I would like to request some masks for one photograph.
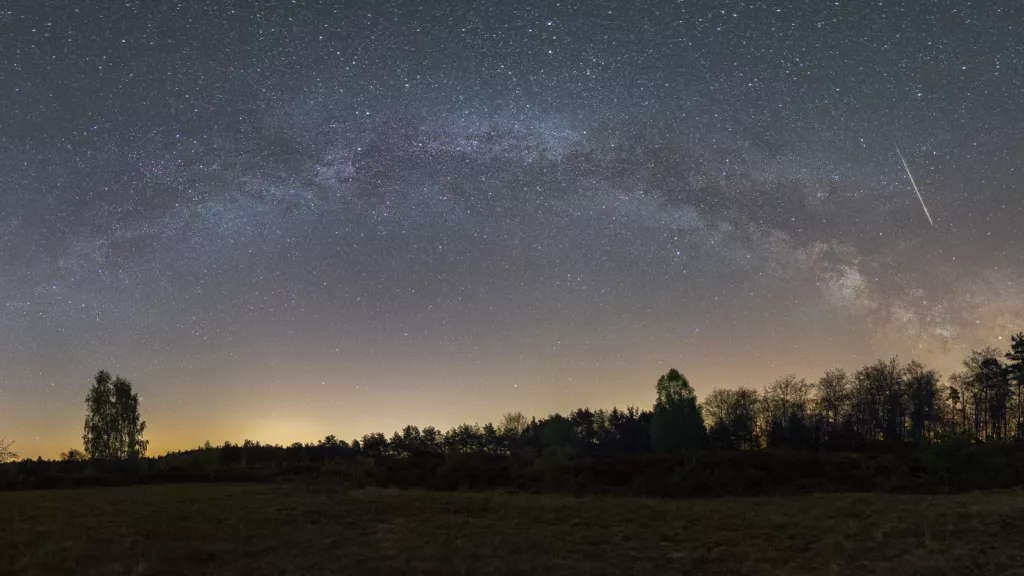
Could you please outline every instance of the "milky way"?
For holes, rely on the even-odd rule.
[[[138,2],[75,4],[17,0],[0,9],[0,436],[17,439],[19,453],[50,455],[80,443],[82,404],[91,374],[103,366],[135,381],[155,452],[244,437],[283,443],[419,425],[491,420],[509,409],[539,415],[573,408],[652,403],[653,380],[671,366],[686,372],[702,395],[715,387],[758,386],[787,371],[814,379],[828,366],[850,367],[896,354],[929,362],[947,374],[970,349],[1024,329],[1024,200],[1020,183],[1024,153],[1024,17],[1012,4],[820,2]],[[892,145],[896,139],[927,195],[936,226],[928,225]]]

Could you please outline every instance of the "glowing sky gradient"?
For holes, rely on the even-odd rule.
[[[673,366],[685,372],[701,395],[716,387],[760,386],[784,372],[815,379],[829,366],[855,367],[893,354],[920,359],[948,374],[972,346],[996,344],[1024,326],[1024,105],[1024,17],[1013,3],[899,2],[348,1],[75,3],[13,0],[0,9],[0,430],[24,456],[50,455],[80,444],[84,398],[92,374],[102,367],[130,378],[141,395],[152,454],[227,439],[286,443],[423,425],[493,420],[509,409],[539,415],[585,406],[651,405],[656,376]],[[897,140],[936,222],[930,227],[892,143]]]

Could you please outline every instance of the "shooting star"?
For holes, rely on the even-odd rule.
[[[915,182],[907,164],[897,144],[894,139],[894,144],[911,183],[915,191],[930,224],[935,228],[935,224],[923,199],[923,197],[918,188]]]

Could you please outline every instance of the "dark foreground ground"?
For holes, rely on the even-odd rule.
[[[1024,492],[995,492],[950,496],[831,495],[784,498],[733,498],[693,501],[670,501],[370,490],[346,492],[308,486],[228,485],[167,485],[101,489],[0,493],[0,572],[20,574],[303,574],[970,574],[1024,574]]]

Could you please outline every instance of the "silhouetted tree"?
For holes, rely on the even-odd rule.
[[[965,435],[968,433],[967,418],[967,403],[965,397],[967,390],[965,384],[965,376],[961,373],[954,373],[949,376],[949,385],[947,388],[947,401],[951,414],[951,425],[953,432]]]
[[[326,436],[323,440],[318,441],[318,446],[321,447],[333,448],[340,447],[347,447],[347,443],[338,439],[335,435],[331,434]]]
[[[950,377],[951,382],[956,382],[960,391],[963,412],[967,420],[965,431],[976,439],[983,438],[986,419],[986,403],[983,384],[978,374],[980,367],[970,365],[973,359],[969,358],[964,362],[965,370]]]
[[[656,385],[657,398],[651,424],[651,439],[653,448],[658,451],[671,453],[696,450],[703,445],[706,431],[700,409],[697,403],[695,392],[686,378],[675,369],[671,369],[668,373],[660,377]]]
[[[735,449],[756,449],[760,444],[757,434],[757,419],[759,395],[756,390],[744,388],[736,389],[715,389],[702,401],[702,412],[709,427],[708,432],[709,441],[720,447]]]
[[[607,411],[603,409],[599,409],[594,412],[594,416],[596,440],[597,449],[606,452],[613,452],[619,449],[619,439],[616,431],[611,425],[611,411]],[[612,411],[617,411],[614,407]]]
[[[614,406],[607,414],[605,421],[605,425],[601,433],[599,440],[600,444],[607,450],[612,452],[621,451],[626,451],[624,440],[620,431],[623,426],[624,418],[624,413]]]
[[[962,373],[952,373],[948,378],[949,385],[946,388],[945,401],[945,405],[948,411],[947,418],[947,422],[950,432],[955,435],[968,435],[969,431],[967,420],[967,402],[965,398],[967,391],[964,381],[965,377]]]
[[[492,423],[489,422],[481,427],[481,447],[482,451],[490,453],[497,453],[500,449],[501,440],[496,428]]]
[[[979,377],[984,390],[984,395],[987,408],[988,434],[998,439],[1002,438],[1006,435],[1008,420],[1007,415],[1011,391],[1005,368],[997,357],[989,357],[982,360],[980,367]]]
[[[70,448],[67,452],[60,453],[60,460],[66,462],[82,462],[88,459],[84,452],[74,448]]]
[[[795,445],[806,445],[810,440],[810,429],[807,422],[811,386],[803,379],[798,379],[793,375],[787,375],[777,379],[765,387],[760,399],[761,425],[767,446]]]
[[[407,453],[414,453],[422,451],[422,434],[418,427],[413,425],[408,425],[403,428],[401,436],[401,443]]]
[[[502,415],[498,425],[498,433],[504,448],[510,452],[514,452],[518,451],[521,445],[522,437],[525,432],[529,422],[525,415],[521,412],[510,412]]]
[[[110,373],[101,369],[96,375],[92,386],[86,398],[86,415],[83,438],[84,448],[89,457],[95,459],[132,459],[145,456],[149,441],[142,438],[147,424],[141,420],[138,395],[132,392],[132,384],[127,380],[119,376],[112,379]]]
[[[427,426],[422,430],[421,437],[424,446],[429,450],[436,451],[441,449],[443,437],[441,433],[433,426]]]
[[[572,450],[572,446],[576,443],[574,423],[559,414],[554,414],[543,420],[538,423],[539,435],[543,451],[547,452],[566,453]]]
[[[395,431],[388,443],[388,452],[395,455],[407,455],[409,452],[403,442],[399,432]]]
[[[483,432],[480,426],[475,424],[472,425],[464,423],[449,430],[444,436],[443,445],[445,450],[455,452],[471,452],[484,451],[485,445]]]
[[[372,456],[381,456],[387,454],[389,448],[387,439],[382,432],[368,434],[363,436],[361,443],[361,449],[363,453]]]
[[[1024,439],[1024,396],[1022,392],[1024,388],[1024,332],[1011,336],[1011,347],[1005,356],[1008,361],[1006,368],[1008,379],[1015,388],[1016,401],[1015,436],[1018,440]]]
[[[574,436],[579,444],[577,448],[583,451],[587,451],[591,450],[596,442],[597,436],[597,426],[594,414],[588,407],[571,411],[568,418],[574,427]]]
[[[1001,355],[997,349],[989,347],[972,351],[963,364],[965,370],[958,380],[962,386],[970,390],[970,407],[973,417],[975,437],[981,439],[989,437],[1002,437],[1006,429],[1006,415],[1011,393],[1008,376],[1000,360]]]
[[[503,435],[517,436],[522,434],[525,430],[528,424],[528,420],[522,412],[510,412],[502,415],[499,421],[499,432]]]
[[[897,358],[893,358],[887,361],[880,360],[876,364],[864,367],[856,372],[851,390],[852,406],[855,424],[863,437],[870,440],[882,438],[892,441],[902,440],[905,428],[906,414],[903,396],[904,386],[904,372]]]
[[[649,411],[643,411],[633,406],[627,406],[626,410],[622,411],[615,409],[608,416],[608,427],[613,431],[617,441],[617,450],[632,452],[646,451],[650,449],[650,425],[653,413]]]
[[[904,396],[906,400],[909,415],[911,437],[920,438],[931,433],[940,420],[941,412],[940,404],[939,377],[936,371],[927,369],[920,362],[912,361],[904,368],[905,372],[904,381],[905,391]]]
[[[830,436],[835,428],[839,426],[848,414],[850,402],[850,379],[845,370],[838,368],[827,371],[813,386],[816,396],[816,409],[823,419],[823,432],[826,438]]]
[[[3,438],[0,438],[0,464],[16,460],[18,456],[12,449],[13,441],[9,441]]]
[[[661,404],[667,404],[672,401],[685,399],[695,397],[694,391],[688,380],[677,370],[673,368],[668,371],[665,375],[660,376],[656,384],[656,405]]]
[[[388,444],[388,452],[395,455],[412,455],[424,451],[424,447],[421,433],[418,427],[412,425],[408,425],[400,432],[395,430]],[[364,450],[366,444],[364,439]]]

